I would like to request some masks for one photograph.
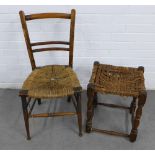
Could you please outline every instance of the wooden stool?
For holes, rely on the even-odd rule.
[[[145,89],[144,78],[144,67],[133,68],[129,67],[112,66],[112,65],[101,64],[98,62],[94,62],[94,65],[92,75],[87,88],[88,101],[87,106],[87,115],[86,128],[86,132],[89,133],[92,131],[97,132],[104,133],[112,135],[115,135],[129,137],[131,142],[133,142],[136,140],[138,129],[139,123],[140,125],[140,120],[142,113],[142,109],[145,103],[147,95],[147,93]],[[92,121],[94,113],[94,109],[97,105],[101,105],[111,107],[117,108],[128,109],[129,111],[132,115],[132,129],[130,133],[131,134],[105,130],[97,129],[92,127]],[[98,91],[100,93],[117,95],[124,96],[132,97],[133,99],[130,107],[121,106],[112,104],[102,103],[98,103],[97,99],[97,95]]]

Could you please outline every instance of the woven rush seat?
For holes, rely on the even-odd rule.
[[[24,90],[28,90],[28,94],[30,97],[37,98],[54,98],[66,96],[75,94],[74,93],[74,88],[81,87],[78,79],[75,73],[72,69],[71,67],[68,67],[60,65],[49,65],[51,66],[47,66],[37,69],[36,69],[33,71],[32,72],[25,81],[22,88]]]
[[[138,69],[138,68],[125,67],[117,66],[102,64],[95,63],[93,69],[91,78],[89,82],[93,84],[96,91],[102,93],[108,93],[116,95],[125,96],[132,96],[136,97],[144,90],[145,90],[144,80],[143,71]]]

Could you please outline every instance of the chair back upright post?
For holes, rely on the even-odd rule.
[[[74,43],[74,39],[75,21],[75,16],[76,12],[73,8],[71,11],[71,14],[63,13],[45,13],[35,14],[25,15],[23,11],[21,11],[19,12],[22,26],[23,31],[26,44],[29,56],[29,57],[31,64],[32,69],[33,71],[36,67],[35,61],[33,53],[37,52],[54,51],[69,51],[69,66],[72,67],[73,67],[73,57]],[[45,19],[47,18],[55,18],[66,19],[70,19],[70,34],[69,41],[53,41],[39,42],[31,43],[28,30],[26,21],[34,20],[39,19]],[[51,44],[60,45],[66,45],[70,46],[68,48],[64,47],[59,47],[41,48],[33,49],[33,46],[49,45],[53,45]]]
[[[74,43],[74,38],[75,24],[75,15],[76,13],[74,9],[72,9],[71,12],[71,16],[70,31],[70,46],[69,61],[69,66],[72,67],[73,67],[73,57]]]
[[[33,71],[36,67],[36,66],[33,54],[31,44],[29,35],[27,26],[26,21],[26,20],[25,16],[24,11],[21,11],[19,12],[22,26],[23,31],[26,44],[29,57],[31,64],[32,69]]]

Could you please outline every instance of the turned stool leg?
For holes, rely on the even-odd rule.
[[[28,105],[27,106],[26,96],[21,96],[22,104],[23,113],[25,124],[27,135],[27,140],[28,140],[32,139],[30,138],[29,125],[29,119],[27,107]]]
[[[87,91],[88,98],[87,107],[87,115],[86,128],[86,132],[89,133],[91,132],[92,128],[92,121],[94,108],[93,104],[94,98],[94,93],[93,88],[91,84],[88,84]]]
[[[140,119],[142,114],[142,109],[146,101],[147,94],[145,90],[144,92],[141,93],[138,98],[138,107],[136,111],[136,116],[135,116],[132,128],[130,135],[130,141],[133,142],[136,140],[137,136],[138,128],[140,123]]]
[[[135,112],[136,106],[136,99],[138,98],[135,97],[134,96],[130,106],[130,113]]]
[[[81,105],[81,92],[77,93],[77,114],[78,118],[79,132],[79,136],[82,136],[82,118]]]

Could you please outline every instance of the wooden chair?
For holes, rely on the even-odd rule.
[[[144,67],[133,68],[129,67],[122,67],[103,64],[98,63],[100,62],[95,62],[94,65],[91,78],[88,85],[87,90],[88,97],[87,112],[86,132],[90,133],[91,131],[109,134],[112,135],[122,136],[129,137],[131,142],[133,142],[136,140],[138,129],[139,123],[140,125],[140,120],[142,113],[142,109],[145,103],[147,95],[145,88],[144,81]],[[103,130],[92,127],[92,121],[94,114],[94,109],[97,105],[101,105],[116,108],[127,109],[132,115],[132,129],[130,133],[131,134],[125,133],[119,133],[121,132]],[[97,99],[97,93],[100,93],[124,96],[131,97],[133,98],[132,102],[130,107],[111,104],[103,103],[99,103]]]
[[[32,68],[32,73],[28,76],[23,85],[21,91],[20,89],[19,96],[21,97],[22,103],[23,113],[25,124],[27,135],[27,139],[29,140],[31,139],[29,129],[29,118],[42,117],[70,116],[77,115],[78,119],[79,131],[79,136],[82,136],[82,126],[81,103],[81,94],[82,88],[78,79],[75,73],[72,69],[73,63],[73,54],[74,40],[75,18],[76,11],[73,9],[70,14],[64,13],[47,13],[35,14],[25,15],[23,11],[19,12],[20,17],[23,31],[27,48],[28,53],[30,60]],[[55,41],[39,42],[35,42],[31,43],[29,35],[26,21],[41,19],[46,19],[48,18],[58,18],[63,19],[70,20],[70,37],[69,41]],[[76,112],[64,112],[50,113],[32,114],[32,111],[37,100],[39,105],[41,103],[41,99],[48,99],[64,97],[68,95],[68,101],[72,99]],[[69,51],[69,65],[49,65],[41,67],[36,66],[34,58],[33,53],[38,52],[44,52],[47,51]],[[52,44],[61,45],[67,45],[67,48],[62,47],[62,46],[46,48],[35,48],[33,47],[44,45],[54,45]],[[27,106],[31,104],[30,108]],[[31,103],[31,102],[32,100],[35,100]]]

